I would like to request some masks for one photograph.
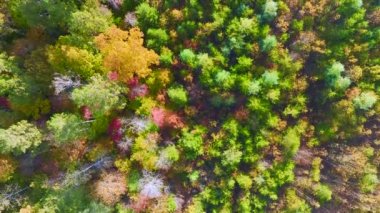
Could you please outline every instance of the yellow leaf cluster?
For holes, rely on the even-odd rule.
[[[128,31],[124,31],[114,26],[112,26],[106,30],[106,31],[95,38],[95,43],[100,50],[104,57],[104,66],[110,71],[116,71],[119,75],[121,80],[126,81],[130,80],[132,77],[137,76],[140,78],[146,78],[151,72],[150,65],[159,63],[159,56],[152,50],[148,50],[143,45],[143,33],[137,28],[133,28]]]

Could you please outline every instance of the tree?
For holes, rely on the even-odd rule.
[[[344,90],[349,87],[349,86],[351,83],[350,79],[348,77],[344,77],[341,75],[344,70],[344,65],[339,62],[335,62],[327,69],[326,76],[327,83],[334,88],[338,89],[339,90]]]
[[[127,187],[126,179],[123,174],[122,174],[118,172],[111,172],[107,173],[102,173],[100,179],[95,182],[93,188],[93,196],[97,198],[106,204],[111,206],[117,203],[126,192],[127,190],[126,185]]]
[[[298,196],[297,195],[295,190],[293,189],[287,189],[286,194],[286,203],[285,212],[288,213],[294,213],[298,212],[301,213],[311,213],[311,209],[309,205],[303,199]]]
[[[271,86],[277,85],[278,84],[279,76],[278,78],[278,73],[275,69],[274,71],[265,71],[265,73],[263,73],[261,77],[262,77],[264,85]]]
[[[99,75],[95,75],[91,77],[89,84],[82,86],[84,87],[77,88],[71,93],[71,98],[78,108],[85,106],[89,108],[92,113],[94,117],[101,117],[110,114],[112,110],[119,108],[123,106],[121,95],[124,89],[118,85],[114,82],[112,82],[104,78]]]
[[[236,180],[240,187],[244,190],[249,190],[252,186],[253,182],[251,177],[247,175],[241,174],[239,174],[236,178]]]
[[[167,170],[171,167],[173,163],[179,160],[179,152],[174,145],[171,145],[161,150],[159,158],[157,162],[156,163],[156,167],[160,169]]]
[[[294,156],[297,152],[300,146],[300,136],[296,129],[295,128],[292,128],[288,129],[283,138],[281,143],[284,147],[285,149],[285,153],[289,156]]]
[[[369,173],[364,175],[360,180],[359,185],[361,190],[366,193],[370,193],[375,191],[377,186],[379,183],[379,181],[377,177],[377,173],[376,172],[374,173]]]
[[[169,41],[169,37],[165,30],[160,28],[158,29],[148,29],[147,34],[147,47],[155,50],[156,51],[160,51],[162,47],[164,47],[167,43]]]
[[[243,153],[239,150],[235,148],[230,148],[223,152],[222,156],[223,158],[221,163],[228,168],[233,169],[235,169],[239,164],[242,158]]]
[[[148,172],[144,171],[143,173],[143,177],[139,180],[139,183],[140,195],[144,196],[150,199],[155,198],[157,198],[163,195],[164,185],[164,183],[160,176],[156,175],[153,173]]]
[[[265,21],[270,21],[274,19],[277,15],[278,5],[278,3],[272,0],[266,0],[266,1],[263,7],[263,14],[262,16]]]
[[[60,73],[64,75],[78,75],[84,78],[89,78],[96,73],[104,73],[104,69],[102,66],[101,55],[97,54],[93,54],[87,50],[72,46],[64,45],[57,45],[51,46],[47,49],[48,60],[53,69]]]
[[[42,1],[26,0],[13,0],[9,2],[9,7],[12,17],[16,22],[19,25],[23,27],[33,28],[34,27],[41,26],[52,32],[55,30],[59,29],[63,30],[67,25],[67,21],[69,20],[70,14],[76,10],[76,6],[73,0],[64,1],[46,0]]]
[[[16,167],[16,163],[12,158],[5,155],[4,156],[0,156],[0,183],[3,183],[7,181],[12,178],[14,171],[15,173]]]
[[[44,195],[34,207],[33,205],[33,210],[36,210],[38,212],[82,212],[84,213],[89,212],[98,212],[111,213],[112,209],[100,203],[95,202],[91,200],[91,198],[87,192],[87,188],[81,186],[79,187],[72,187],[61,189],[50,189],[46,190]]]
[[[200,126],[196,126],[191,130],[187,128],[182,129],[182,134],[179,140],[178,141],[179,145],[183,150],[186,157],[186,158],[190,159],[194,159],[200,155],[203,155],[204,151],[203,146],[203,133],[204,135],[206,129],[204,127]]]
[[[68,31],[73,34],[88,37],[94,36],[105,31],[111,25],[112,21],[112,14],[108,11],[101,11],[97,9],[93,8],[86,8],[86,10],[77,11],[71,14],[68,25]]]
[[[215,76],[215,82],[217,86],[225,90],[229,90],[230,89],[235,85],[235,81],[236,77],[235,75],[230,73],[230,72],[223,70],[219,71],[218,71]]]
[[[121,30],[114,26],[107,29],[106,31],[95,38],[95,43],[104,57],[103,64],[110,71],[114,71],[118,73],[121,80],[127,82],[135,76],[135,75],[140,78],[146,78],[152,71],[148,66],[159,63],[159,57],[154,51],[146,49],[143,45],[143,33],[137,28],[133,28],[128,31]]]
[[[147,3],[144,2],[139,5],[138,6],[136,9],[136,13],[138,20],[138,25],[143,29],[147,29],[153,27],[153,28],[157,26],[158,24],[159,19],[159,15],[157,9],[153,7],[152,7]]]
[[[160,60],[161,64],[166,65],[171,65],[173,62],[173,52],[169,49],[165,47],[164,46],[161,50]]]
[[[364,92],[363,92],[358,96],[353,99],[354,106],[359,109],[364,110],[368,110],[374,106],[377,101],[377,96],[374,92],[370,91],[366,91]]]
[[[257,94],[261,91],[262,87],[260,81],[256,80],[249,80],[249,78],[247,77],[242,77],[238,80],[240,80],[240,84],[239,82],[241,92],[245,95],[253,95]]]
[[[17,155],[24,153],[28,150],[37,147],[42,141],[42,135],[40,131],[33,125],[24,120],[23,120],[15,124],[14,124],[7,129],[0,129],[0,152],[5,154],[9,153],[13,153]]]
[[[188,95],[186,90],[181,86],[174,86],[170,88],[169,88],[167,92],[168,95],[170,100],[175,104],[178,106],[182,107],[186,105],[188,101]]]
[[[319,201],[323,203],[328,201],[331,200],[332,196],[332,192],[328,186],[323,184],[319,184],[316,188],[315,192],[314,192],[317,197],[319,200]]]
[[[185,63],[190,66],[190,67],[195,68],[195,67],[197,63],[196,56],[194,52],[190,49],[183,49],[180,53],[179,58],[180,56],[181,61]]]
[[[261,49],[263,52],[267,52],[271,51],[275,46],[276,48],[277,42],[276,36],[272,35],[269,35],[267,36],[262,40],[261,45]]]
[[[59,113],[61,114],[56,114],[52,116],[50,120],[47,123],[48,130],[51,131],[53,135],[53,139],[59,144],[69,143],[79,139],[82,139],[86,137],[88,128],[87,124],[83,121],[82,121],[80,117],[74,114],[64,113]]]

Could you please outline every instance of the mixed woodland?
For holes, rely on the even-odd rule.
[[[0,0],[0,212],[41,213],[135,213],[142,212],[165,213],[283,212],[287,213],[330,212],[380,212],[380,186],[379,182],[380,154],[380,1],[374,0]]]

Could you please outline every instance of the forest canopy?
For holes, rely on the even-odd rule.
[[[237,1],[203,0],[0,0],[0,212],[41,213],[115,212],[128,213],[150,212],[154,213],[281,212],[380,212],[380,2],[376,0],[241,0]]]

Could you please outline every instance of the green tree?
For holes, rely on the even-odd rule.
[[[112,22],[112,13],[108,12],[101,12],[100,10],[93,8],[86,8],[86,10],[77,11],[71,14],[68,25],[68,30],[69,32],[78,36],[82,36],[89,37],[94,36],[105,31],[109,27],[111,26]]]
[[[247,190],[248,190],[252,187],[253,183],[252,178],[250,176],[242,174],[241,174],[236,177],[236,181],[242,189]]]
[[[264,52],[268,52],[272,50],[272,49],[276,47],[277,43],[277,41],[276,36],[272,35],[269,35],[267,36],[262,40],[261,45],[261,50]]]
[[[161,50],[160,59],[161,64],[167,65],[171,65],[173,62],[173,52],[169,49],[165,47],[164,46]]]
[[[168,95],[171,101],[178,106],[182,107],[186,105],[188,101],[188,96],[187,91],[182,87],[184,86],[174,86],[170,88],[169,88],[167,92]]]
[[[203,136],[205,132],[206,129],[202,126],[196,126],[192,129],[186,128],[182,129],[182,133],[180,138],[178,141],[179,145],[183,150],[184,155],[189,159],[194,159],[204,153],[203,144]]]
[[[300,146],[300,136],[296,129],[295,128],[291,128],[287,130],[282,140],[281,144],[283,145],[285,149],[285,153],[289,156],[294,156],[297,152]]]
[[[53,138],[58,144],[62,144],[74,142],[76,140],[82,139],[86,137],[88,128],[88,125],[78,116],[74,114],[64,113],[59,113],[61,114],[56,114],[51,117],[51,119],[47,122],[47,126],[48,130],[52,132]]]
[[[94,54],[87,50],[72,46],[62,45],[57,45],[51,46],[47,49],[48,60],[53,69],[60,73],[65,74],[78,75],[86,79],[91,77],[95,73],[104,73],[104,69],[102,65],[102,59],[100,54]]]
[[[265,73],[263,73],[261,77],[262,77],[264,85],[271,86],[277,85],[278,83],[279,78],[278,73],[275,69],[274,71],[265,71]]]
[[[238,80],[240,80],[240,91],[245,95],[254,95],[259,93],[262,87],[260,81],[254,80],[249,80],[249,78],[247,77],[242,77]]]
[[[363,92],[358,96],[353,99],[354,106],[359,109],[364,110],[368,110],[374,106],[377,101],[377,96],[374,92],[370,91],[366,91],[364,92]]]
[[[60,0],[59,1],[53,0],[36,1],[32,0],[12,0],[8,2],[8,8],[9,8],[13,18],[17,23],[23,27],[27,27],[31,28],[41,26],[52,32],[57,29],[65,29],[71,13],[77,9],[75,4],[73,0],[64,1]]]
[[[273,20],[277,15],[278,5],[278,3],[272,0],[266,0],[266,1],[263,7],[263,14],[262,16],[264,20],[269,21]]]
[[[195,53],[190,49],[185,49],[181,51],[179,56],[180,56],[181,61],[193,68],[196,66],[197,62]]]
[[[297,195],[295,190],[293,189],[288,189],[286,192],[286,206],[284,210],[284,212],[289,213],[311,213],[311,208],[303,199],[298,196]]]
[[[28,123],[27,121],[23,120],[11,126],[7,129],[0,129],[0,152],[4,154],[10,153],[19,154],[25,153],[27,150],[32,149],[38,146],[42,141],[42,135],[40,131],[32,124]]]
[[[379,182],[378,178],[377,177],[377,173],[367,173],[369,174],[365,174],[360,180],[359,185],[360,183],[360,188],[363,192],[368,193],[373,192],[375,191],[377,186]]]
[[[145,30],[152,27],[154,28],[155,27],[158,25],[159,17],[159,16],[158,12],[156,8],[152,7],[147,3],[144,2],[139,5],[138,6],[136,9],[136,14],[138,18],[138,24],[141,28]]]
[[[342,74],[344,71],[344,65],[339,62],[335,62],[327,69],[326,76],[327,83],[334,88],[340,90],[344,90],[349,87],[350,83],[351,85],[351,80],[347,77],[343,77]]]
[[[79,108],[84,106],[89,107],[92,114],[96,117],[101,117],[110,114],[113,109],[122,108],[123,104],[122,102],[121,95],[124,92],[122,87],[113,82],[110,81],[99,75],[95,75],[91,77],[89,84],[79,88],[77,88],[71,93],[71,98],[77,106]]]
[[[160,51],[162,47],[166,46],[169,40],[169,36],[164,29],[158,28],[160,29],[148,29],[147,34],[147,47],[152,49],[158,52]]]
[[[315,194],[320,202],[323,203],[328,201],[331,200],[332,196],[332,192],[328,186],[323,184],[319,184],[316,188],[314,194],[315,192]]]

